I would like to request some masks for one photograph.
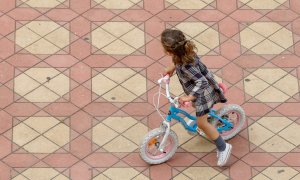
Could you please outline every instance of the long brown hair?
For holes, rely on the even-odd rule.
[[[163,46],[165,51],[172,54],[173,56],[173,62],[175,65],[179,64],[180,65],[185,64],[194,63],[194,59],[196,54],[195,49],[196,51],[196,47],[195,45],[192,41],[188,40],[187,40],[182,31],[173,29],[167,29],[162,32],[161,36],[161,40],[162,46]]]

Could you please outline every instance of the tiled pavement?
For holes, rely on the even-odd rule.
[[[0,0],[0,175],[0,180],[37,180],[48,179],[63,180],[68,179],[79,180],[122,179],[238,179],[263,179],[300,180],[300,102],[299,91],[300,69],[300,0],[294,0],[89,0]],[[137,149],[141,138],[150,129],[157,127],[161,120],[152,107],[152,96],[157,90],[155,82],[163,68],[170,63],[170,58],[164,55],[159,41],[162,30],[171,27],[182,29],[197,45],[199,54],[210,69],[214,71],[219,80],[225,82],[229,87],[228,97],[230,102],[242,105],[247,114],[247,123],[241,133],[229,142],[235,146],[229,167],[223,168],[216,167],[215,147],[207,141],[189,135],[176,124],[172,126],[179,136],[180,146],[175,157],[165,164],[154,166],[147,165],[139,157]],[[172,93],[179,96],[182,92],[177,78],[172,78]],[[164,101],[163,111],[168,108]]]

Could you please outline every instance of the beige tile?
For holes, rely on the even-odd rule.
[[[268,88],[258,95],[256,96],[256,100],[257,99],[263,102],[284,102],[290,98],[290,97],[277,89],[273,87],[270,87]]]
[[[14,79],[14,92],[15,92],[20,95],[23,96],[29,92],[33,90],[39,86],[40,86],[40,84],[32,79],[26,75],[24,74],[22,74],[18,76]]]
[[[281,79],[273,85],[277,88],[284,92],[290,96],[292,96],[299,92],[299,87],[298,80],[293,76],[289,74],[288,75]]]
[[[22,123],[19,124],[13,128],[13,142],[19,145],[20,146],[22,146],[35,138],[39,136],[39,134],[38,133]]]
[[[258,146],[274,135],[273,133],[257,123],[255,123],[248,127],[249,137],[250,142]]]
[[[252,179],[254,180],[270,180],[270,179],[261,173],[262,174],[259,174]]]
[[[265,39],[267,40],[265,40],[257,45],[251,49],[254,52],[258,54],[279,54],[285,50],[285,49],[277,45],[269,40]]]
[[[143,139],[143,137],[147,134],[148,130],[148,126],[147,128],[144,124],[140,123],[138,123],[123,133],[124,136],[138,145],[140,144]]]
[[[95,180],[111,180],[111,179],[107,177],[102,174],[100,174],[94,178],[92,179]]]
[[[61,27],[57,29],[46,36],[45,35],[45,39],[54,44],[60,48],[62,48],[66,47],[69,43],[70,39],[69,35],[69,31],[62,27]]]
[[[296,123],[294,123],[292,124],[279,133],[280,136],[284,138],[288,141],[292,143],[297,146],[299,146],[300,144],[300,125]]]
[[[50,90],[43,86],[41,86],[39,87],[33,91],[24,96],[25,98],[31,102],[52,102],[58,99],[59,97],[59,96]]]
[[[59,172],[52,168],[30,168],[26,170],[23,173],[21,173],[29,179],[32,180],[48,180],[53,178],[59,174]]]
[[[139,175],[133,178],[133,180],[151,180],[149,178],[142,174],[139,174]]]
[[[70,138],[70,128],[64,124],[62,123],[54,127],[43,135],[48,138],[50,140],[56,143],[57,145],[62,146],[63,146],[69,142]]]
[[[183,175],[184,174],[193,179],[209,180],[218,174],[220,173],[214,169],[210,167],[190,167],[188,168],[187,169],[183,171]]]
[[[122,136],[119,136],[111,141],[102,147],[105,149],[110,152],[132,152],[138,148],[138,146],[132,142]]]
[[[70,179],[65,176],[61,174],[52,179],[53,180],[68,180]]]
[[[238,0],[241,2],[245,4],[249,2],[250,1],[252,0]]]
[[[289,152],[296,147],[292,144],[288,142],[282,138],[276,135],[277,136],[275,136],[268,140],[259,147],[261,148],[267,152]]]
[[[136,74],[136,75],[132,77],[123,83],[122,82],[122,86],[129,90],[136,95],[139,96],[147,92],[146,86],[147,84],[146,83],[147,79],[143,76],[139,74]]]
[[[30,30],[30,29],[26,27],[22,27],[22,28],[16,30],[16,40],[15,40],[17,45],[19,45],[19,46],[24,48],[41,38],[40,36]]]
[[[244,29],[244,30],[240,32],[240,40],[242,45],[247,48],[250,49],[256,45],[264,40],[265,38],[261,35],[254,31],[249,28],[248,28]]]
[[[190,180],[190,178],[189,178],[183,174],[178,174],[177,176],[172,179],[175,180]]]
[[[219,174],[213,178],[211,179],[214,180],[225,180],[230,179],[228,177],[223,174],[219,173],[221,174]]]
[[[196,136],[181,146],[184,149],[189,152],[210,152],[216,148],[216,146],[203,138],[199,136]]]
[[[208,48],[197,41],[194,41],[195,45],[197,49],[197,54],[200,55],[205,55],[212,50]]]
[[[124,88],[120,86],[119,86],[115,88],[102,96],[105,99],[110,102],[130,102],[134,100],[135,98],[136,100],[136,95],[135,95],[129,91]]]
[[[279,68],[261,68],[257,70],[253,73],[253,74],[258,77],[270,84],[272,84],[276,81],[277,81],[283,77],[283,76],[287,75],[287,72]]]
[[[131,77],[135,74],[136,74],[136,72],[129,68],[109,68],[103,72],[102,73],[102,74],[111,79],[117,83],[120,84],[126,80]]]
[[[300,178],[300,174],[299,174],[295,176],[290,180],[299,180]]]
[[[101,96],[102,95],[113,88],[117,86],[117,84],[111,80],[101,74],[98,74],[98,75],[92,78],[92,91],[97,94]]]
[[[47,78],[50,77],[51,79],[56,76],[60,73],[59,71],[53,68],[31,68],[26,71],[25,70],[25,75],[26,74],[37,81],[41,83],[43,83],[47,82]]]
[[[102,29],[103,28],[98,28],[91,32],[93,33],[91,33],[92,39],[92,44],[96,47],[100,49],[104,47],[109,44],[115,40],[116,40],[115,37],[108,32]]]
[[[92,137],[93,142],[94,142],[100,146],[104,145],[105,144],[110,141],[117,136],[118,136],[118,133],[117,133],[106,126],[100,123],[94,127],[93,126]]]
[[[31,153],[51,153],[59,149],[59,146],[58,146],[44,137],[42,136],[40,136],[24,146],[23,148],[25,149]]]
[[[70,81],[69,77],[68,77],[63,74],[61,74],[57,76],[52,79],[48,82],[47,81],[44,85],[53,91],[57,94],[61,96],[62,96],[69,92],[70,88]]]
[[[59,48],[48,41],[45,40],[45,39],[41,39],[36,42],[35,42],[31,45],[27,47],[26,46],[26,50],[33,54],[53,54],[59,51],[60,50]]]
[[[116,37],[120,37],[125,34],[134,29],[135,29],[135,26],[131,24],[128,22],[108,22],[104,24],[100,27],[107,31],[108,32]],[[122,3],[127,3],[123,1]]]
[[[189,36],[194,37],[201,33],[202,32],[203,32],[209,28],[210,27],[205,24],[200,22],[185,22],[181,23],[180,22],[177,26],[176,24],[176,28],[180,30]]]
[[[170,92],[176,96],[179,96],[184,93],[183,89],[176,74],[172,76],[170,80]]]
[[[215,47],[219,46],[219,36],[218,32],[211,28],[208,29],[196,37],[195,36],[195,40],[196,40],[202,44],[210,49],[214,49]]]
[[[38,0],[30,0],[26,1],[26,3],[27,4],[32,7],[47,8],[53,8],[59,5],[62,2],[60,2],[56,0],[44,0],[42,1]]]
[[[117,55],[124,55],[122,54],[127,55],[132,53],[137,49],[135,49],[124,42],[120,40],[115,40],[117,41],[112,42],[110,45],[103,48],[102,51],[108,54]]]
[[[102,3],[100,4],[106,8],[111,9],[127,9],[134,5],[131,1],[127,0],[121,1],[110,0],[106,0]]]
[[[290,179],[297,174],[299,173],[294,169],[290,167],[269,167],[261,173],[263,173],[263,174],[267,176],[273,180],[277,180]]]
[[[254,22],[256,23],[252,23],[249,27],[251,29],[256,32],[265,37],[268,37],[275,32],[281,29],[283,27],[279,24],[274,22]]]
[[[60,121],[52,117],[31,117],[24,121],[24,123],[38,132],[42,134],[59,123]]]
[[[133,178],[139,174],[140,173],[136,170],[132,168],[111,168],[107,169],[107,170],[103,172],[103,174],[113,180],[129,180]]]
[[[137,28],[136,28],[132,30],[120,38],[123,41],[130,45],[136,49],[140,48],[140,47],[144,46],[145,42],[144,32]]]
[[[247,5],[254,9],[274,9],[279,6],[280,6],[280,4],[273,0],[253,0],[251,1],[250,1]]]
[[[172,129],[177,135],[179,143],[179,145],[181,145],[185,143],[189,140],[193,138],[194,137],[187,133],[187,132],[183,126],[181,124],[177,123],[176,124],[172,126]]]
[[[265,89],[269,86],[268,84],[257,77],[251,74],[252,75],[247,76],[244,81],[245,92],[252,96],[255,96]],[[246,81],[247,79],[251,81]]]
[[[32,21],[24,26],[26,26],[26,27],[30,29],[34,32],[41,36],[41,37],[46,35],[51,32],[60,27],[61,26],[56,23],[52,21]]]
[[[286,127],[290,124],[292,123],[292,121],[285,117],[262,117],[259,121],[258,119],[258,123],[262,125],[268,129],[275,133],[277,133]]]
[[[131,117],[109,117],[103,121],[103,123],[119,133],[121,133],[128,129],[132,126],[137,123],[137,121]]]
[[[283,28],[281,29],[277,32],[273,34],[273,35],[269,37],[270,40],[274,42],[278,45],[286,49],[292,46],[293,44],[293,36],[292,32],[285,28]]]
[[[174,5],[179,8],[182,9],[201,9],[205,7],[206,6],[208,5],[202,1],[196,0],[180,0],[178,1],[177,1]]]

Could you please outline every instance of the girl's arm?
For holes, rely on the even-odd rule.
[[[175,70],[175,66],[176,65],[172,64],[170,66],[165,68],[165,72],[164,75],[169,74],[171,76],[172,76]]]

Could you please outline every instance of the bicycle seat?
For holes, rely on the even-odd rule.
[[[228,88],[227,87],[224,83],[220,83],[218,84],[221,89],[225,95],[225,93],[226,93]]]

